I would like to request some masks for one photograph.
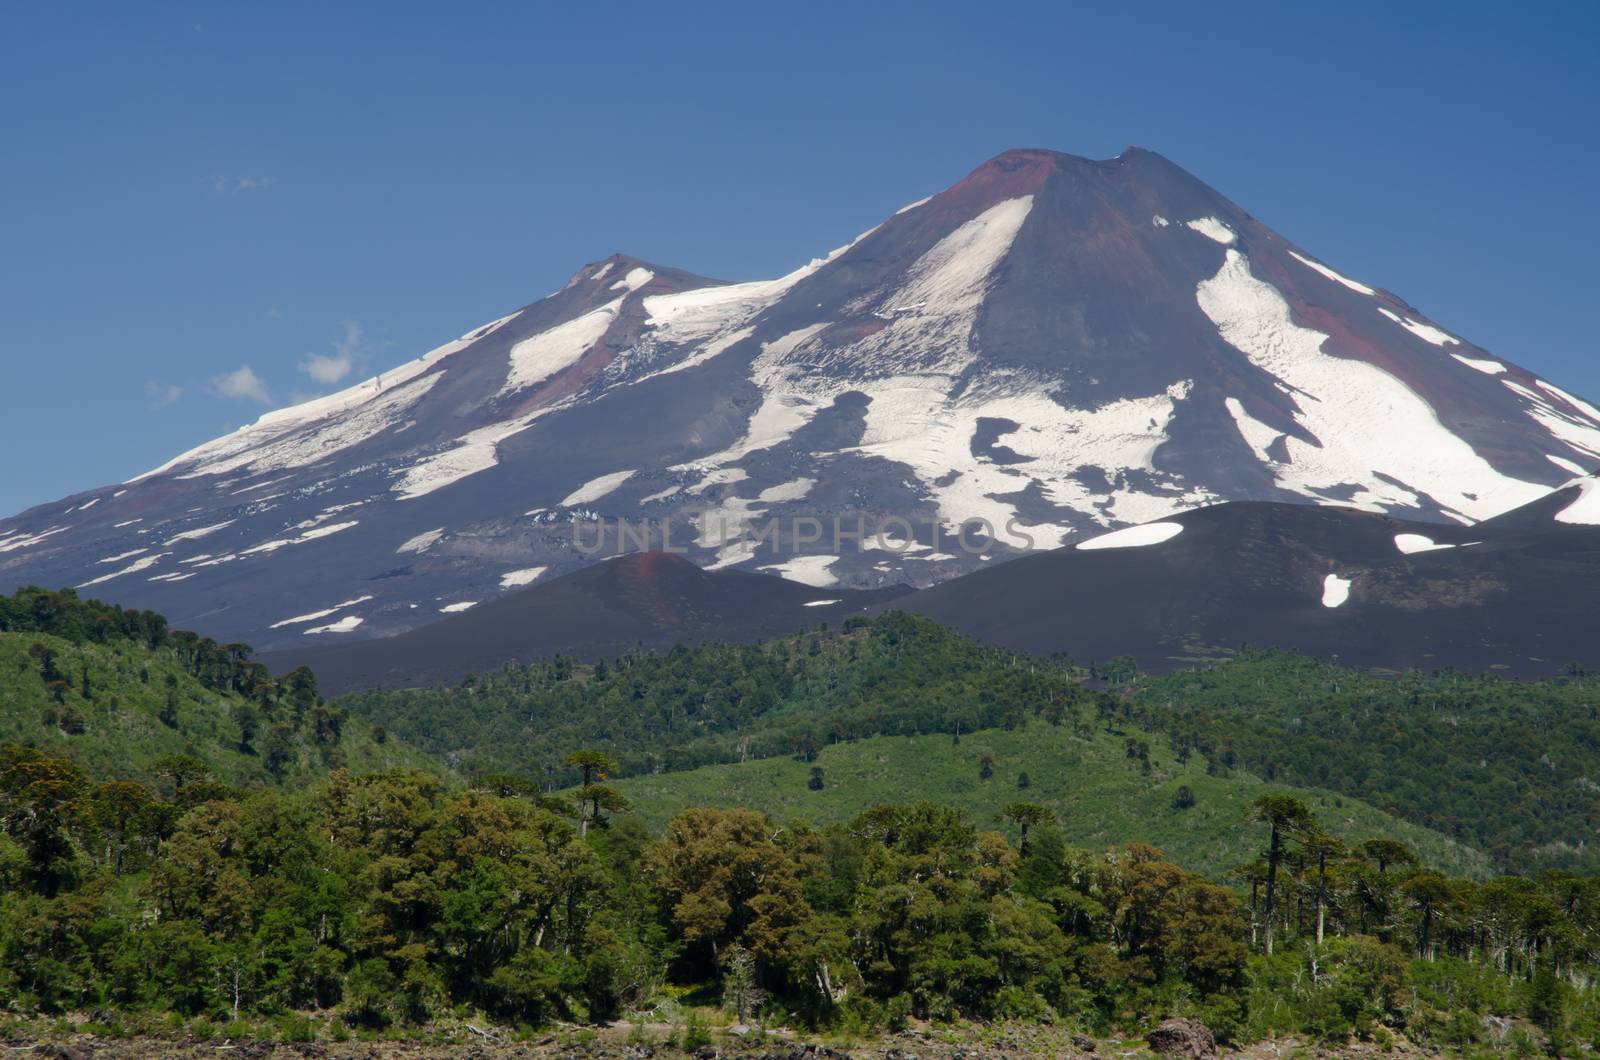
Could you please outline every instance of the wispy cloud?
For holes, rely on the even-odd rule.
[[[219,174],[212,177],[213,188],[217,194],[237,194],[263,190],[276,184],[276,178],[270,176],[228,175]]]
[[[337,384],[353,372],[366,353],[360,324],[348,320],[344,326],[344,336],[333,343],[334,353],[330,355],[307,353],[300,362],[299,369],[318,384],[327,385]]]
[[[150,381],[145,383],[145,392],[151,409],[163,409],[172,405],[180,399],[184,391],[182,387],[175,384]]]
[[[270,404],[272,399],[266,386],[249,365],[245,365],[231,372],[213,378],[210,382],[212,390],[219,395],[228,398],[251,400],[263,404]]]

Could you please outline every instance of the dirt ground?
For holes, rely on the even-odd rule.
[[[61,1060],[155,1060],[349,1060],[461,1058],[465,1060],[688,1060],[1019,1060],[1037,1057],[1106,1060],[1148,1060],[1154,1056],[1144,1041],[1094,1041],[1049,1027],[1014,1026],[913,1031],[864,1042],[813,1042],[783,1032],[745,1036],[717,1032],[714,1044],[689,1051],[663,1043],[673,1029],[663,1024],[660,1028],[623,1026],[588,1030],[560,1030],[522,1042],[494,1033],[462,1029],[443,1032],[431,1041],[374,1041],[279,1043],[251,1039],[109,1038],[80,1034],[37,1040],[15,1038],[0,1042],[0,1060],[25,1057],[52,1057]],[[1225,1060],[1308,1060],[1346,1056],[1417,1058],[1435,1055],[1400,1039],[1383,1051],[1375,1044],[1357,1043],[1338,1049],[1291,1040],[1263,1041],[1239,1050],[1219,1048],[1216,1055]]]

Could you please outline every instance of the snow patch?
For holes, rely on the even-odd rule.
[[[611,285],[609,290],[623,290],[627,292],[632,292],[644,286],[653,280],[655,275],[651,270],[640,267],[636,267],[628,272],[624,277]]]
[[[517,588],[531,584],[550,568],[546,566],[537,566],[503,573],[500,578],[500,588],[505,589]]]
[[[1394,542],[1397,549],[1402,553],[1407,555],[1456,548],[1455,544],[1441,544],[1424,535],[1413,533],[1402,533],[1394,535]]]
[[[354,630],[363,624],[364,619],[359,616],[350,615],[342,618],[330,624],[306,629],[302,635],[311,635],[331,633],[346,633]]]
[[[95,578],[75,586],[80,589],[104,583],[119,577],[140,572],[148,569],[158,563],[167,553],[161,553],[141,558],[123,569]]]
[[[1149,546],[1163,543],[1175,537],[1183,531],[1183,525],[1175,522],[1155,522],[1124,528],[1083,541],[1076,545],[1077,550],[1094,550]]]
[[[1325,578],[1323,583],[1322,606],[1330,608],[1337,608],[1347,601],[1352,581],[1330,573]]]
[[[307,542],[329,536],[357,526],[360,520],[353,520],[345,522],[313,528],[293,537],[270,540],[239,552],[239,556],[273,553],[282,548]]]
[[[232,525],[236,520],[231,520],[179,533],[163,542],[165,547],[169,547],[180,542],[199,539]]]
[[[1348,278],[1324,265],[1290,250],[1288,254],[1296,260],[1327,278],[1365,295],[1372,295],[1376,293],[1373,288]]]
[[[758,498],[761,502],[772,503],[779,503],[803,499],[815,485],[817,480],[812,478],[801,478],[770,487],[760,492]]]
[[[1503,385],[1526,400],[1529,407],[1524,410],[1526,414],[1544,426],[1548,432],[1563,442],[1587,456],[1600,458],[1600,423],[1575,411],[1569,399],[1569,409],[1559,408],[1543,395],[1507,377],[1501,380]]]
[[[637,473],[637,469],[629,469],[600,476],[586,483],[565,497],[560,503],[559,507],[573,507],[599,500],[612,492]]]
[[[315,621],[333,615],[339,611],[374,599],[373,595],[364,595],[327,608],[282,620],[271,625],[269,629],[276,629],[286,626]]]
[[[1590,476],[1567,484],[1563,488],[1575,485],[1580,489],[1577,498],[1554,516],[1555,520],[1566,524],[1587,525],[1600,525],[1600,479]]]
[[[50,537],[67,531],[71,527],[65,526],[57,526],[36,534],[16,533],[11,536],[0,539],[0,553],[31,547],[42,542]]]
[[[1443,346],[1449,344],[1459,344],[1459,340],[1438,328],[1399,315],[1385,307],[1378,307],[1378,312],[1394,322],[1399,324],[1418,337],[1436,346]]]
[[[1505,373],[1507,369],[1505,365],[1495,360],[1474,358],[1468,357],[1461,354],[1453,353],[1450,356],[1462,364],[1488,375],[1497,375]]]
[[[415,553],[424,552],[442,537],[444,530],[443,527],[421,533],[407,540],[396,549],[396,554]]]
[[[895,211],[895,217],[911,211],[931,201],[932,196],[928,196],[906,205]]]
[[[1562,457],[1546,453],[1546,459],[1558,467],[1576,476],[1586,476],[1590,473],[1580,465],[1575,462]]]
[[[1156,227],[1168,227],[1171,223],[1163,216],[1158,214],[1152,216],[1152,224]]]
[[[815,607],[835,605],[843,602],[839,599],[825,599],[805,602],[802,606],[809,607]]]
[[[391,488],[404,500],[412,500],[425,496],[470,476],[495,467],[498,462],[498,444],[532,425],[537,419],[560,406],[547,406],[520,417],[474,430],[455,439],[449,447],[428,456],[402,471]]]
[[[447,605],[438,609],[442,613],[457,613],[465,611],[477,605],[477,601],[465,601]]]
[[[1245,441],[1257,458],[1264,463],[1271,463],[1273,458],[1269,454],[1270,448],[1282,437],[1283,433],[1250,416],[1238,399],[1230,397],[1225,400],[1225,406],[1234,420],[1237,428]]]
[[[828,569],[841,557],[830,555],[803,555],[793,557],[782,563],[761,567],[765,571],[773,571],[790,580],[815,587],[830,587],[837,584],[839,578]]]
[[[508,377],[499,393],[503,395],[517,392],[542,382],[579,361],[605,334],[618,314],[623,300],[619,298],[607,305],[518,342],[510,349]]]
[[[139,548],[103,558],[96,561],[97,564],[106,564],[121,561],[143,553],[149,550],[146,548]]]
[[[1188,227],[1223,245],[1232,244],[1236,238],[1234,231],[1217,218],[1208,216],[1190,221],[1186,223]]]
[[[1600,409],[1593,405],[1539,378],[1536,383],[1539,388],[1554,396],[1559,398],[1592,422],[1600,423]]]

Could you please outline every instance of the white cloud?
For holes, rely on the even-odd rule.
[[[315,354],[307,354],[300,364],[300,369],[312,378],[315,382],[323,384],[334,384],[348,376],[353,369],[352,359],[344,355],[326,356]]]
[[[354,322],[346,322],[344,338],[334,343],[335,353],[331,355],[307,353],[298,367],[315,382],[325,385],[337,384],[355,370],[357,361],[364,353],[361,326]]]
[[[211,379],[211,387],[218,395],[230,398],[247,399],[264,404],[271,404],[271,398],[265,384],[254,372],[250,366],[246,365],[232,372]]]
[[[217,175],[212,178],[214,190],[219,194],[240,193],[263,190],[275,184],[275,177],[237,176]]]
[[[175,384],[164,384],[151,381],[146,383],[144,388],[151,408],[156,409],[166,408],[179,400],[183,393],[183,388]]]

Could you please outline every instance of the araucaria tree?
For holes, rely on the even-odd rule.
[[[1312,816],[1303,802],[1290,796],[1270,794],[1258,797],[1252,808],[1252,818],[1268,825],[1269,829],[1263,934],[1263,952],[1270,956],[1273,952],[1277,904],[1277,880],[1286,842],[1298,839],[1309,833],[1313,825]]]

